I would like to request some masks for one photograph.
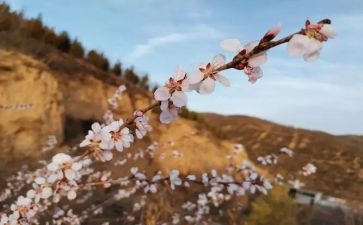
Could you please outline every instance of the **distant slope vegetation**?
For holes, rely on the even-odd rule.
[[[310,188],[321,191],[325,194],[346,199],[353,200],[363,201],[363,136],[335,136],[323,132],[307,130],[284,126],[264,120],[246,116],[226,116],[208,113],[198,114],[198,119],[206,126],[217,136],[243,144],[247,150],[250,159],[255,159],[259,156],[278,152],[281,147],[288,147],[296,152],[292,159],[285,159],[279,162],[275,169],[280,172],[285,173],[291,171],[296,171],[304,165],[310,162],[316,165],[318,169],[317,174],[309,177],[304,180],[308,188]]]
[[[142,89],[149,89],[149,79],[147,73],[141,76],[136,73],[133,68],[122,68],[121,62],[117,61],[112,65],[105,55],[101,52],[95,49],[87,50],[77,38],[72,39],[66,31],[58,33],[43,23],[41,16],[34,18],[25,18],[22,12],[12,11],[10,7],[5,3],[0,3],[0,48],[9,51],[14,51],[25,54],[43,62],[52,70],[71,75],[77,74],[82,75],[86,74],[91,75],[107,83],[115,85],[120,85],[120,83],[132,84],[133,87],[139,87]]]

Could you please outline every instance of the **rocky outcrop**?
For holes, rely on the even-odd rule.
[[[66,74],[51,70],[44,64],[22,54],[0,50],[0,103],[2,107],[0,113],[0,163],[5,159],[10,163],[11,159],[15,159],[16,163],[21,164],[17,159],[22,157],[41,158],[42,148],[46,144],[49,135],[56,135],[59,144],[65,139],[71,141],[75,137],[81,137],[83,131],[80,127],[85,120],[88,124],[84,128],[88,130],[92,121],[102,121],[105,111],[109,109],[107,101],[114,93],[117,87],[101,80],[90,74]],[[222,141],[214,139],[208,130],[200,131],[197,122],[190,121],[185,119],[180,119],[168,125],[161,125],[156,114],[150,114],[154,131],[144,140],[136,142],[133,149],[138,150],[155,141],[166,144],[160,151],[153,164],[159,169],[166,171],[177,168],[184,172],[208,170],[212,168],[217,169],[228,163],[225,156],[233,151],[233,143],[226,141]],[[123,93],[121,105],[115,112],[116,117],[126,118],[131,115],[135,107],[142,108],[149,104],[151,93],[144,91],[129,89],[129,93]],[[19,109],[13,108],[18,104],[28,104],[29,108]],[[242,153],[236,160],[240,162],[248,156]],[[181,153],[181,158],[173,156],[176,151]],[[70,134],[66,130],[71,130]]]
[[[20,156],[31,157],[37,157],[41,152],[41,148],[46,144],[49,135],[55,135],[60,143],[62,142],[64,137],[65,119],[102,121],[104,112],[108,109],[107,100],[114,93],[116,86],[107,84],[96,78],[87,74],[63,74],[51,70],[44,64],[27,56],[15,52],[11,52],[0,50],[0,146],[2,154],[0,154],[0,160],[4,158],[15,158]],[[131,113],[132,109],[128,96],[123,96],[123,106],[117,113],[124,115]]]
[[[18,155],[27,156],[38,154],[41,147],[47,140],[48,135],[52,134],[56,135],[59,140],[63,140],[63,123],[64,113],[63,96],[57,80],[52,75],[45,65],[26,56],[12,52],[0,51],[0,103],[1,107],[0,112],[0,147],[2,152],[0,158],[10,158]]]

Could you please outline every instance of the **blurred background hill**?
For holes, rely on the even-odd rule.
[[[103,121],[103,115],[108,108],[107,99],[112,96],[118,86],[122,84],[127,86],[119,109],[114,112],[119,117],[126,118],[136,109],[153,102],[152,86],[148,74],[137,74],[132,67],[123,69],[121,61],[112,65],[101,51],[85,49],[77,39],[71,39],[66,31],[57,33],[43,23],[41,17],[33,19],[25,19],[21,12],[12,12],[8,5],[1,3],[0,8],[0,158],[0,175],[2,180],[14,173],[25,164],[36,167],[36,161],[46,156],[41,150],[46,143],[49,135],[56,135],[60,150],[69,150],[69,146],[77,145],[94,121]],[[245,145],[246,152],[237,159],[238,163],[245,159],[255,160],[258,156],[276,153],[281,147],[287,147],[295,151],[294,159],[280,161],[275,168],[260,167],[268,173],[277,172],[284,174],[297,170],[311,161],[318,167],[317,173],[305,180],[306,187],[333,197],[344,199],[359,210],[363,201],[363,136],[337,136],[322,132],[289,127],[252,117],[238,115],[234,116],[226,116],[210,113],[197,113],[184,108],[178,121],[169,125],[160,125],[155,111],[150,114],[154,130],[146,140],[139,141],[130,151],[137,151],[146,147],[155,141],[162,143],[176,142],[161,151],[169,155],[176,149],[184,155],[181,159],[164,160],[157,158],[152,162],[145,163],[144,167],[167,171],[173,168],[177,168],[186,173],[221,168],[228,163],[226,155],[231,154],[235,142]],[[290,209],[291,202],[286,194],[287,190],[283,189],[275,190],[277,198],[286,199],[283,205]],[[259,199],[251,206],[259,208],[264,201],[280,204],[272,195],[271,199]],[[250,218],[248,224],[262,224],[257,222],[262,215],[258,214]],[[26,104],[30,107],[17,110],[16,105]],[[287,222],[282,224],[295,224],[288,218]]]

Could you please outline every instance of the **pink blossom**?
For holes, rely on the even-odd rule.
[[[160,107],[161,111],[162,111],[160,115],[160,121],[163,123],[167,124],[176,119],[178,115],[178,110],[176,106],[170,101],[162,101]]]
[[[47,169],[54,173],[48,178],[48,182],[52,183],[57,180],[59,180],[65,178],[68,180],[73,180],[78,178],[79,176],[78,171],[82,168],[82,164],[78,162],[73,162],[73,161],[72,157],[64,153],[59,153],[54,156],[53,155],[52,161],[49,165],[48,163]]]
[[[105,134],[101,131],[103,131],[103,129],[99,123],[93,123],[91,127],[92,130],[89,130],[88,133],[85,138],[80,144],[80,147],[92,146],[96,146],[102,148],[100,149],[105,149],[107,146],[105,142],[103,141],[104,137],[101,135]]]
[[[303,56],[304,60],[308,62],[314,61],[319,58],[321,49],[322,49],[323,42],[327,41],[329,38],[333,38],[336,36],[336,32],[333,26],[329,24],[317,23],[319,24],[311,24],[310,21],[306,21],[306,26],[302,33],[293,35],[287,46],[289,55],[294,56]]]
[[[182,184],[182,180],[179,177],[179,171],[174,169],[174,170],[171,171],[169,177],[170,185],[171,189],[175,190],[175,186],[178,186]]]
[[[269,40],[271,40],[279,34],[281,30],[281,25],[282,24],[278,23],[265,34],[265,37],[268,37]]]
[[[152,130],[151,124],[150,126],[148,122],[149,120],[149,119],[145,114],[140,111],[138,111],[133,114],[137,116],[134,121],[134,122],[136,126],[135,134],[138,139],[142,139],[146,134],[148,132]]]
[[[262,52],[260,53],[249,58],[248,58],[246,62],[242,62],[238,67],[239,69],[243,69],[245,73],[249,78],[249,82],[254,83],[260,78],[264,75],[263,74],[261,67],[260,69],[260,65],[264,64],[267,60],[267,56],[266,52]],[[222,49],[233,52],[237,53],[237,56],[242,56],[250,53],[253,49],[259,45],[259,42],[257,41],[249,43],[244,46],[242,44],[238,39],[227,39],[223,41],[222,40],[221,45]]]
[[[122,127],[124,123],[122,119],[121,119],[117,121],[114,121],[103,129],[103,134],[102,136],[105,143],[106,149],[112,149],[115,147],[117,151],[122,152],[124,148],[126,148],[130,147],[132,142],[134,141],[134,137],[133,136],[130,132],[129,128],[125,127]]]
[[[228,87],[230,84],[229,80],[225,77],[219,74],[218,68],[223,65],[225,64],[225,56],[221,54],[217,54],[213,59],[212,62],[211,62],[204,66],[199,68],[200,69],[196,71],[189,75],[189,83],[196,86],[196,90],[201,94],[209,94],[213,92],[215,88],[215,81],[219,82],[223,85]]]
[[[288,44],[288,51],[289,55],[294,56],[303,56],[305,61],[313,61],[319,58],[320,54],[320,51],[322,47],[322,43],[318,40],[317,39],[300,34],[295,34],[291,39]]]
[[[184,91],[188,90],[188,81],[187,76],[185,71],[179,67],[177,67],[173,75],[169,79],[168,83],[164,86],[163,87],[159,87],[154,93],[155,99],[159,101],[164,101],[168,100],[172,101],[175,106],[180,107],[185,106],[187,103],[187,97]]]
[[[47,183],[45,178],[43,177],[37,177],[34,181],[33,185],[33,189],[29,190],[27,193],[27,197],[30,198],[34,198],[35,203],[38,203],[40,199],[45,199],[49,198],[52,194],[52,189],[49,183]]]

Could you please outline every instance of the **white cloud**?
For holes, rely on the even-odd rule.
[[[154,37],[146,41],[146,43],[136,45],[132,51],[127,58],[130,62],[134,61],[137,58],[141,57],[150,53],[157,47],[166,46],[170,44],[178,43],[193,40],[200,38],[207,39],[217,39],[221,37],[222,33],[214,27],[204,24],[199,24],[189,27],[179,28],[180,31]],[[185,32],[180,32],[183,31]]]
[[[251,115],[288,125],[293,125],[304,128],[321,130],[336,134],[363,134],[363,116],[362,118],[363,110],[362,104],[363,98],[363,75],[362,68],[356,65],[352,65],[339,63],[333,63],[321,60],[313,64],[291,60],[287,62],[278,58],[273,58],[264,68],[265,76],[254,85],[248,84],[244,75],[240,72],[230,72],[226,73],[231,79],[232,83],[232,87],[228,89],[218,86],[217,93],[210,96],[193,96],[194,100],[190,102],[189,108],[199,111],[212,111],[224,114],[236,114]],[[225,107],[215,107],[221,105]]]
[[[151,52],[155,48],[159,46],[167,45],[168,44],[180,42],[184,41],[189,38],[186,35],[178,33],[173,33],[167,35],[155,37],[148,40],[146,43],[137,45],[128,57],[130,59],[128,60],[133,60],[137,58],[145,55]]]

